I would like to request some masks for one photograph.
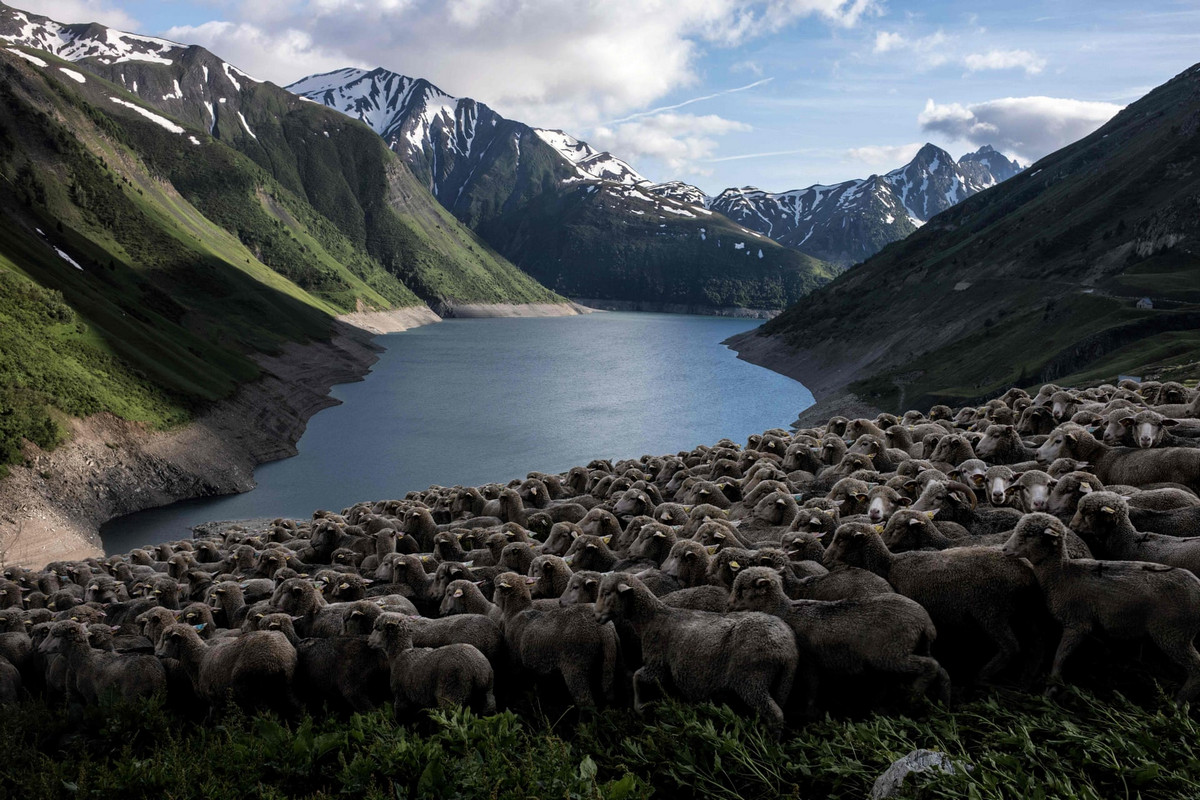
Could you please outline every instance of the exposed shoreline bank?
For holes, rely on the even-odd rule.
[[[655,301],[642,301],[610,300],[580,297],[573,298],[574,302],[595,310],[658,313],[668,313],[770,320],[782,312],[778,310],[736,307],[717,307],[689,304],[667,303]]]
[[[777,337],[759,336],[756,328],[729,338],[722,343],[734,351],[740,359],[786,376],[803,384],[813,395],[816,403],[801,413],[793,426],[802,427],[824,422],[833,415],[874,418],[882,410],[864,401],[846,388],[856,376],[858,363],[833,361],[816,351],[793,348]]]

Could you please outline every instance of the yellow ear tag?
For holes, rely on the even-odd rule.
[[[873,526],[875,531],[879,533],[883,533],[885,529],[884,525],[876,525],[874,526]]]

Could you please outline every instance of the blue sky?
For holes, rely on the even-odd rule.
[[[474,97],[508,116],[542,127],[561,128],[623,158],[652,180],[683,179],[713,194],[728,186],[755,185],[773,192],[858,177],[900,166],[926,140],[945,147],[956,157],[987,142],[1027,163],[1097,128],[1117,110],[1200,59],[1200,1],[907,2],[896,0],[182,0],[5,0],[64,22],[98,20],[125,29],[203,45],[256,77],[282,83],[344,66],[381,66],[432,81],[451,94]]]

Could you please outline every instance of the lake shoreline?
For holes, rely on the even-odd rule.
[[[757,328],[727,338],[722,344],[735,352],[739,359],[786,376],[801,383],[811,391],[816,402],[802,412],[793,423],[793,427],[807,427],[823,424],[832,416],[841,415],[853,418],[874,418],[883,410],[865,401],[846,388],[856,377],[857,365],[833,361],[819,351],[792,347],[778,337],[759,335]]]

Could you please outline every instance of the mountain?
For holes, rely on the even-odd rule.
[[[1013,385],[1029,386],[1048,381],[1073,384],[1114,380],[1119,374],[1160,375],[1200,359],[1200,150],[1200,65],[1189,69],[1124,109],[1096,132],[1038,161],[1020,174],[933,217],[909,238],[891,245],[756,331],[730,341],[742,355],[808,382],[820,398],[846,388],[873,405],[889,410],[980,400]]]
[[[607,303],[633,303],[710,310],[719,307],[781,308],[837,274],[829,265],[789,249],[706,208],[703,194],[685,185],[663,185],[661,193],[651,193],[651,184],[624,162],[560,131],[535,128],[503,117],[475,99],[452,97],[423,79],[414,79],[384,70],[346,69],[302,79],[287,89],[370,125],[445,207],[500,252],[538,280],[564,295]]]
[[[309,205],[357,249],[439,311],[446,312],[461,304],[524,302],[563,302],[502,258],[443,209],[368,129],[270,84],[255,79],[202,48],[113,30],[97,24],[63,25],[43,17],[0,5],[0,40],[54,54],[130,94],[168,118],[230,146],[253,161],[276,182]],[[84,81],[75,88],[100,105],[112,103],[99,85]],[[219,216],[231,213],[220,203],[202,204],[204,213]],[[241,229],[253,247],[263,247],[262,235]],[[188,183],[186,160],[175,165],[178,178]]]
[[[875,254],[886,245],[906,237],[932,217],[971,196],[1019,173],[1020,165],[987,146],[956,161],[946,151],[927,143],[907,165],[887,173],[827,186],[821,185],[775,194],[752,187],[726,189],[707,206],[745,226],[817,258],[842,266],[853,265]]]
[[[269,84],[257,82],[204,50],[91,25],[68,26],[0,5],[0,314],[0,472],[20,457],[23,438],[51,448],[65,435],[67,418],[109,413],[160,428],[185,423],[262,373],[258,359],[285,352],[292,343],[327,342],[336,331],[333,316],[356,311],[407,309],[410,318],[435,319],[426,302],[446,313],[463,304],[564,302],[501,257],[439,205],[369,128]]]

